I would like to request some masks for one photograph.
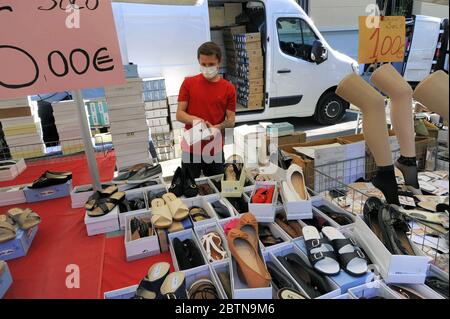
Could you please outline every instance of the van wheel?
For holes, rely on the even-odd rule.
[[[317,105],[315,115],[314,113],[314,118],[319,124],[326,125],[333,125],[338,123],[341,121],[350,105],[345,101],[335,94],[335,93],[331,91],[324,94],[320,99]]]

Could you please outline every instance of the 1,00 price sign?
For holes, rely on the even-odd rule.
[[[368,16],[361,16],[359,19],[359,47],[358,62],[361,64],[367,64],[379,62],[403,62],[405,52],[406,30],[406,24],[405,17],[401,16],[390,16],[384,17]]]

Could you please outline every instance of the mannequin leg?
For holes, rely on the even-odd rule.
[[[417,163],[415,145],[415,137],[413,117],[412,106],[412,99],[413,91],[411,87],[391,64],[385,64],[374,72],[371,78],[372,83],[386,95],[390,97],[391,101],[391,119],[400,147],[401,157],[396,161],[395,166],[402,171],[406,184],[417,189],[420,188],[417,175]]]
[[[430,75],[421,82],[416,88],[413,95],[414,99],[422,104],[430,110],[440,115],[448,122],[449,120],[449,76],[443,71],[437,71]]]
[[[397,185],[389,142],[389,137],[386,120],[384,105],[384,97],[360,77],[356,74],[352,73],[342,80],[336,91],[337,95],[360,108],[363,114],[363,129],[366,142],[374,157],[378,167],[377,174],[372,181],[375,186],[382,191],[386,199],[389,204],[399,204]]]

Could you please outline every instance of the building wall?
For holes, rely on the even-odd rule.
[[[309,14],[320,31],[358,30],[358,16],[367,15],[366,10],[367,5],[376,3],[376,0],[310,0],[310,7]]]
[[[414,1],[413,12],[414,15],[424,15],[441,18],[448,18],[449,16],[449,6],[439,5],[437,4],[427,3],[419,1]]]

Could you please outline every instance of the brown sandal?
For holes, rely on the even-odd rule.
[[[191,287],[188,292],[188,299],[198,299],[196,300],[205,299],[220,299],[217,290],[212,281],[206,278],[203,278],[198,280],[191,285]]]
[[[189,214],[194,222],[198,222],[210,219],[211,217],[206,213],[204,209],[200,207],[195,206],[191,208],[190,207]]]
[[[121,192],[115,192],[111,197],[107,198],[100,199],[96,201],[96,205],[95,209],[92,210],[87,212],[88,217],[100,217],[106,215],[112,211],[125,197],[125,193]]]

